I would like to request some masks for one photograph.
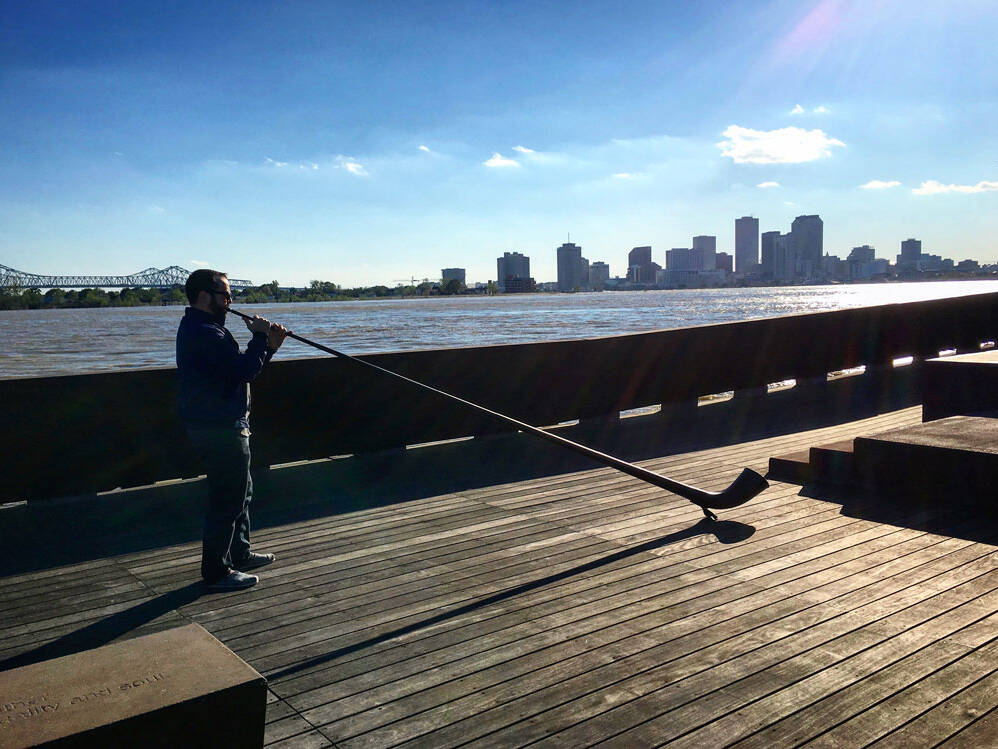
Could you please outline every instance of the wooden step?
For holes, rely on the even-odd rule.
[[[803,449],[781,456],[769,458],[769,468],[765,478],[772,480],[802,485],[811,481],[810,449]]]
[[[781,456],[770,458],[767,478],[788,483],[804,484],[819,481],[825,483],[844,485],[850,484],[854,482],[853,443],[851,438],[808,448]]]
[[[850,485],[855,482],[854,445],[852,438],[810,448],[810,463],[812,480],[835,485]]]

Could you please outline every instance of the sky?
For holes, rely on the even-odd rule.
[[[921,238],[924,252],[998,262],[998,4],[991,0],[789,0],[714,2],[379,1],[91,2],[84,0],[0,0],[0,264],[30,273],[124,275],[150,267],[215,267],[236,278],[301,286],[316,278],[354,287],[440,277],[441,267],[466,267],[468,283],[496,278],[496,258],[509,250],[527,254],[538,282],[556,280],[556,247],[570,237],[590,260],[609,262],[612,275],[624,275],[628,249],[647,244],[663,267],[665,249],[690,246],[692,235],[717,235],[717,250],[733,250],[735,217],[756,215],[762,231],[787,230],[797,214],[822,215],[825,251],[844,257],[854,245],[870,244],[892,262],[904,238]]]

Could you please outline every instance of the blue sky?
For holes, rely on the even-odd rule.
[[[732,249],[735,217],[757,215],[762,230],[788,230],[794,215],[819,212],[825,222],[825,250],[844,257],[855,245],[870,244],[892,261],[905,237],[920,237],[925,252],[998,262],[998,6],[991,0],[839,0],[708,3],[666,2],[295,2],[109,2],[4,0],[0,23],[0,263],[28,272],[125,274],[151,266],[218,267],[237,277],[299,285],[318,278],[350,286],[438,276],[442,267],[466,267],[469,282],[495,278],[495,258],[506,250],[526,253],[537,281],[555,279],[555,248],[570,234],[590,260],[609,261],[612,274],[623,274],[629,248],[650,243],[656,261],[697,234],[717,234],[719,251]]]

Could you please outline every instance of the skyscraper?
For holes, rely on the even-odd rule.
[[[690,255],[691,252],[689,248],[673,248],[666,251],[666,265],[668,270],[679,271],[684,271],[693,270]]]
[[[441,272],[441,280],[445,281],[453,279],[458,280],[462,285],[466,285],[466,270],[463,268],[444,268]]]
[[[792,233],[781,234],[778,230],[761,233],[762,267],[764,277],[776,281],[788,281],[796,278],[798,265],[792,242]]]
[[[629,268],[635,265],[643,265],[651,262],[651,256],[652,250],[651,246],[641,246],[639,247],[634,247],[628,254],[628,266]]]
[[[610,277],[610,269],[607,263],[600,261],[594,261],[589,266],[589,286],[594,289],[602,289]]]
[[[818,215],[802,215],[796,217],[792,223],[791,232],[791,246],[794,257],[795,275],[805,279],[814,279],[820,276],[822,267],[823,245],[823,222]]]
[[[751,268],[759,263],[759,220],[753,217],[745,216],[735,220],[735,271],[739,273],[748,272]]]
[[[800,270],[799,257],[794,247],[793,233],[777,234],[773,239],[773,258],[774,280],[783,281],[789,281],[800,277]],[[819,258],[819,269],[821,259]]]
[[[557,248],[557,287],[559,291],[568,292],[584,287],[589,278],[583,279],[581,275],[582,260],[581,247],[573,243],[567,242]]]
[[[775,279],[775,253],[776,243],[780,235],[779,231],[762,232],[761,239],[761,260],[763,276],[768,279]]]
[[[897,269],[898,273],[919,271],[920,267],[919,264],[922,252],[922,245],[920,240],[910,238],[901,242],[901,253],[897,257]]]
[[[697,271],[712,270],[716,269],[716,237],[707,235],[693,236],[690,260],[692,269]]]
[[[652,261],[652,246],[639,246],[632,249],[628,254],[628,280],[635,283],[655,283],[657,270],[660,270],[660,266]]]
[[[506,291],[505,285],[507,280],[524,280],[530,278],[530,258],[518,252],[505,252],[503,256],[497,259],[497,285],[500,291]]]

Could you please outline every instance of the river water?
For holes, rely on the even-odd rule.
[[[747,319],[998,291],[998,280],[766,288],[650,291],[417,298],[298,304],[245,305],[239,309],[282,323],[300,335],[352,354],[360,353],[528,342],[593,337]],[[0,378],[58,375],[174,366],[175,331],[184,307],[157,307],[0,311]],[[279,354],[282,359],[315,356],[320,352],[289,339]],[[230,315],[227,325],[242,343],[250,336],[241,320]]]

